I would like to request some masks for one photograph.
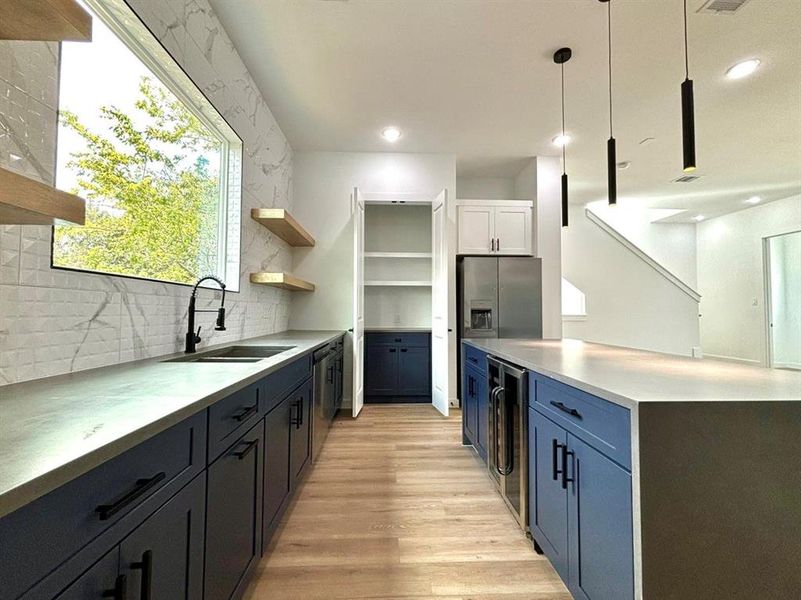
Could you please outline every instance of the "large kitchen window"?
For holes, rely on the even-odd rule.
[[[209,273],[224,279],[231,289],[238,290],[241,162],[241,141],[205,97],[122,0],[90,0],[85,3],[94,16],[92,43],[63,43],[61,57],[56,185],[87,199],[86,226],[60,225],[54,231],[52,263],[54,267],[188,284]]]

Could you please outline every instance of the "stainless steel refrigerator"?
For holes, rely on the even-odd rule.
[[[511,338],[542,339],[542,263],[540,258],[528,257],[463,256],[457,259],[457,311],[459,322],[457,335],[458,371],[457,383],[459,395],[461,399],[461,386],[462,338]]]

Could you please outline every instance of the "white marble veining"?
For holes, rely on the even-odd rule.
[[[732,401],[801,401],[801,373],[783,370],[770,369],[711,359],[695,359],[591,343],[575,340],[544,340],[476,339],[465,342],[489,353],[628,408],[633,408],[643,402]]]
[[[189,289],[185,286],[50,269],[51,228],[34,226],[0,226],[0,385],[165,354],[179,350],[184,340]],[[262,269],[290,270],[292,249],[248,216],[251,207],[292,207],[292,150],[252,79],[206,0],[128,0],[128,3],[243,140],[242,181],[241,241],[231,240],[232,251],[240,250],[240,292],[227,294],[228,331],[216,333],[211,326],[213,317],[201,315],[204,343],[223,343],[284,330],[288,327],[290,292],[249,283],[249,272]],[[1,41],[0,46],[0,163],[47,183],[54,181],[59,44]],[[202,290],[201,304],[214,302],[214,292]],[[119,0],[107,0],[111,7],[125,8]]]
[[[0,388],[0,518],[205,408],[214,402],[278,369],[292,360],[344,334],[340,331],[289,331],[236,343],[250,345],[295,346],[293,350],[253,363],[224,364],[180,362],[164,363],[167,356],[16,384]]]

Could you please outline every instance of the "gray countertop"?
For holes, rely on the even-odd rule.
[[[465,342],[486,352],[628,408],[634,408],[640,402],[723,401],[801,401],[801,373],[709,359],[697,359],[597,344],[568,339],[561,340],[470,339]]]
[[[38,498],[201,410],[218,400],[258,380],[300,356],[343,335],[343,331],[287,331],[282,333],[199,349],[199,352],[229,345],[271,345],[296,346],[291,350],[254,363],[220,364],[163,361],[183,354],[160,357],[0,387],[0,517]]]
[[[431,327],[412,327],[390,326],[366,326],[364,330],[367,332],[391,332],[400,333],[405,332],[409,333],[420,332],[431,332]]]

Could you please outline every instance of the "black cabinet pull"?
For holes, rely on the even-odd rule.
[[[396,343],[400,343],[402,340],[402,338],[395,338],[394,340]]]
[[[148,491],[166,478],[166,472],[160,472],[150,478],[145,478],[137,479],[134,487],[119,499],[111,504],[101,504],[96,507],[95,512],[98,513],[100,520],[106,520],[117,513],[142,496]]]
[[[326,381],[328,383],[333,383],[334,381],[334,373],[335,367],[336,366],[332,365],[327,368]]]
[[[152,550],[148,550],[143,553],[141,561],[132,563],[130,568],[142,570],[140,600],[151,600],[152,596]]]
[[[475,363],[473,364],[478,364],[478,359],[474,357],[467,357],[467,358],[469,361]]]
[[[107,590],[102,593],[102,598],[111,598],[115,600],[126,600],[127,596],[127,580],[125,575],[119,575],[115,581],[115,587],[111,590]]]
[[[303,425],[304,418],[303,403],[303,398],[301,398],[297,401],[298,403],[298,428]]]
[[[468,381],[468,395],[472,397],[474,393],[474,380],[472,376],[469,376]]]
[[[500,239],[498,238],[496,238],[496,250],[499,251],[500,251]]]
[[[390,348],[389,351],[391,353],[395,353],[397,349],[395,348]]]
[[[256,439],[251,441],[247,442],[245,447],[242,451],[233,452],[233,455],[237,457],[239,461],[242,460],[253,450],[257,447],[258,443],[258,439]]]
[[[493,237],[491,240],[491,251],[494,251],[495,249],[495,241]]]
[[[560,444],[557,439],[552,439],[552,476],[554,481],[559,481],[559,475],[563,473],[563,468],[561,471],[558,467],[558,461],[560,457],[564,460],[564,459],[559,452],[560,448],[566,449],[566,445]]]
[[[579,411],[571,407],[566,406],[565,404],[559,401],[550,401],[550,404],[558,409],[579,419],[582,419],[582,416]]]
[[[290,424],[298,428],[300,424],[300,419],[298,415],[299,411],[300,411],[299,402],[295,400],[290,407]]]
[[[561,485],[562,489],[567,489],[567,483],[575,481],[575,477],[572,478],[567,476],[567,459],[569,455],[573,464],[573,469],[575,474],[575,453],[567,449],[567,444],[562,445],[562,469],[561,473],[562,477]]]
[[[407,349],[406,348],[402,348],[400,351],[403,353],[406,353],[407,351]]]
[[[249,418],[253,414],[257,412],[258,408],[258,403],[251,406],[245,407],[243,411],[239,414],[233,415],[233,419],[239,422],[241,422]]]

